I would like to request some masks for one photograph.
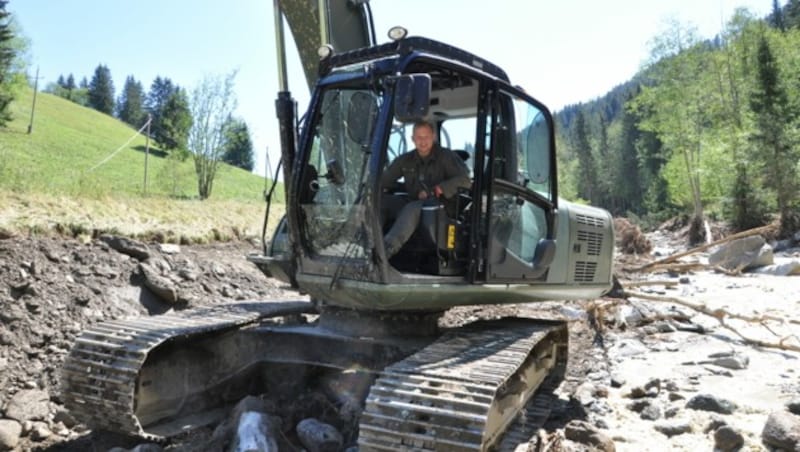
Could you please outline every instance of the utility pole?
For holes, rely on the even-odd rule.
[[[32,132],[32,128],[33,124],[37,93],[38,89],[39,68],[38,65],[34,82],[33,101],[31,112],[30,121],[26,132],[30,135]]]
[[[150,127],[152,118],[150,113],[148,113],[146,127],[146,132],[145,137],[146,135],[145,157],[144,178],[143,191],[146,196],[147,193],[147,184],[148,162],[149,151],[150,131]]]

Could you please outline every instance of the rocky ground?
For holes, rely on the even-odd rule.
[[[620,298],[453,310],[443,321],[452,324],[503,313],[566,319],[570,322],[570,360],[567,378],[559,389],[559,400],[545,430],[527,446],[532,450],[687,450],[800,450],[800,353],[775,347],[749,345],[736,333],[774,345],[799,346],[800,276],[775,276],[752,273],[721,272],[702,265],[686,271],[630,271],[642,263],[681,250],[680,231],[651,237],[655,253],[619,259],[617,272],[627,289],[643,295]],[[92,431],[76,423],[60,403],[58,389],[59,369],[75,337],[87,326],[101,320],[150,315],[232,300],[298,298],[275,281],[266,278],[243,257],[258,250],[254,243],[242,242],[184,246],[148,244],[107,236],[81,242],[71,239],[3,236],[0,245],[0,450],[104,451],[111,450],[224,450],[228,443],[209,443],[212,430],[163,445],[144,444],[141,440]],[[800,248],[791,242],[774,255],[779,264],[800,259]],[[666,296],[706,306],[717,318],[667,300]],[[763,319],[759,324],[721,316],[723,311]],[[689,259],[707,265],[709,254],[699,253]],[[301,445],[289,443],[287,450],[300,450]]]

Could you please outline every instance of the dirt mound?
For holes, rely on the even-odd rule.
[[[616,237],[616,241],[620,251],[626,254],[646,254],[652,251],[653,247],[652,243],[644,234],[638,226],[632,223],[626,218],[619,217],[614,219],[614,225]]]
[[[23,425],[23,435],[17,447],[24,450],[60,441],[72,434],[59,419],[60,411],[58,385],[60,368],[76,336],[87,326],[99,321],[146,315],[235,300],[287,297],[277,281],[267,279],[244,258],[246,254],[257,250],[253,244],[244,242],[186,246],[133,243],[148,253],[137,258],[112,248],[108,240],[94,240],[84,243],[71,239],[45,238],[10,238],[0,241],[0,378],[0,419],[9,417],[9,406],[26,391],[43,391],[50,395],[46,404],[49,414],[38,419],[16,419]],[[158,297],[147,285],[145,268],[151,269],[179,295],[175,303],[169,303]],[[38,420],[49,434],[34,435],[29,431]],[[34,444],[25,443],[35,437],[40,440]]]

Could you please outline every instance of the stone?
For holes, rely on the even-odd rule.
[[[301,443],[310,452],[335,452],[342,450],[343,438],[341,434],[336,428],[329,424],[324,423],[314,418],[308,418],[299,422],[295,428]]]
[[[49,402],[49,396],[47,392],[35,389],[23,390],[15,394],[9,401],[5,411],[6,417],[22,422],[28,420],[46,420],[50,411]]]
[[[707,394],[698,394],[690,399],[686,404],[686,408],[702,411],[708,411],[723,414],[732,414],[737,407],[733,402]]]
[[[175,254],[179,254],[181,251],[180,245],[176,244],[164,243],[159,243],[158,246],[159,251],[165,254],[169,254],[170,255]]]
[[[145,280],[144,282],[146,287],[152,291],[158,298],[169,303],[176,303],[179,299],[177,291],[172,283],[167,279],[160,276],[155,269],[145,263],[141,263],[139,267]]]
[[[660,419],[662,415],[662,411],[660,406],[656,403],[651,403],[641,411],[640,416],[641,419],[654,421]]]
[[[787,276],[800,275],[800,261],[791,261],[781,264],[774,264],[761,267],[754,270],[755,273],[777,276]]]
[[[800,415],[800,398],[787,402],[786,407],[788,411],[796,415]]]
[[[251,451],[278,452],[278,448],[274,433],[279,429],[279,422],[267,414],[268,408],[264,400],[253,396],[249,396],[242,399],[236,406],[232,412],[232,423],[235,427],[230,452],[246,452]]]
[[[150,254],[150,249],[143,243],[133,240],[127,238],[103,234],[99,238],[99,240],[105,243],[110,247],[118,252],[135,258],[141,261],[149,260]]]
[[[56,412],[54,416],[53,421],[57,423],[61,423],[68,428],[72,428],[78,424],[77,420],[73,417],[69,411],[64,408],[59,408]]]
[[[785,411],[775,411],[770,414],[762,431],[762,442],[766,445],[790,451],[800,450],[800,417]]]
[[[39,442],[43,441],[50,437],[52,433],[49,429],[46,423],[42,422],[35,422],[29,434],[30,438],[34,441]]]
[[[690,423],[686,421],[680,421],[678,422],[668,422],[658,423],[654,425],[654,429],[659,432],[669,437],[675,436],[687,433],[691,433],[693,429]]]
[[[726,352],[722,353],[717,353],[709,355],[710,360],[707,362],[710,364],[729,369],[738,370],[742,370],[747,368],[749,364],[749,358],[745,355],[733,352]]]
[[[744,445],[744,438],[742,434],[733,429],[731,426],[725,425],[715,430],[714,434],[715,450],[718,450],[722,452],[730,452],[738,450]]]
[[[571,420],[565,427],[565,436],[568,440],[583,444],[590,446],[595,450],[610,452],[616,451],[614,442],[610,437],[588,422],[577,420]]]
[[[728,425],[726,420],[720,416],[716,414],[712,414],[709,419],[709,424],[705,427],[704,432],[707,433],[712,432],[724,426]]]
[[[22,427],[20,423],[14,420],[6,419],[0,419],[0,451],[11,450],[15,449],[15,448],[19,442],[22,432]]]

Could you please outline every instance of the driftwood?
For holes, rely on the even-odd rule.
[[[692,302],[676,297],[668,297],[630,291],[626,291],[626,295],[646,300],[673,303],[689,308],[695,311],[711,317],[717,320],[722,327],[734,333],[746,343],[752,345],[768,348],[772,348],[797,352],[800,352],[800,345],[786,343],[791,339],[800,340],[796,335],[792,335],[781,337],[778,342],[772,342],[764,341],[746,336],[730,325],[727,321],[729,319],[739,320],[760,325],[775,335],[767,322],[790,323],[788,324],[800,325],[800,320],[796,319],[787,319],[770,315],[761,315],[753,316],[733,313],[723,309],[711,309],[702,304]]]
[[[634,269],[632,271],[642,272],[649,271],[653,267],[660,266],[671,263],[683,257],[691,255],[708,249],[712,247],[738,239],[760,234],[774,228],[773,224],[756,228],[737,233],[716,241],[703,245],[694,248],[684,252],[674,254],[659,260],[654,261]]]
[[[679,282],[678,281],[668,280],[644,280],[642,281],[620,281],[620,284],[624,287],[634,287],[651,286],[658,285],[668,287],[678,286]]]

